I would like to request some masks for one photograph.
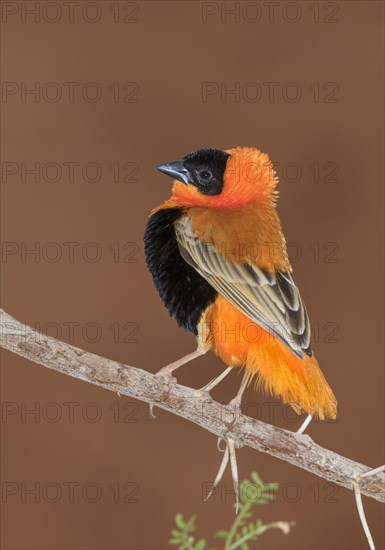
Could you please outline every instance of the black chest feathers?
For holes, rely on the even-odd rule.
[[[160,296],[170,315],[174,317],[180,327],[197,334],[197,326],[202,313],[215,299],[217,293],[202,276],[186,263],[179,251],[174,226],[175,221],[182,215],[182,211],[176,207],[171,209],[160,210],[153,214],[148,220],[144,236],[144,246],[147,265],[153,279],[154,284]]]

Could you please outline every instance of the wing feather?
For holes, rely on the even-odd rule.
[[[305,306],[291,273],[279,271],[274,275],[251,264],[238,264],[227,261],[216,249],[213,244],[203,242],[195,235],[191,221],[186,215],[175,224],[177,239],[180,252],[185,261],[206,279],[216,290],[239,310],[252,320],[270,332],[290,348],[295,355],[302,357],[304,352],[311,354],[310,341],[310,325]]]

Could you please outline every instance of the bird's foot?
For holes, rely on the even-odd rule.
[[[230,438],[226,438],[226,447],[223,458],[220,465],[218,472],[212,487],[208,494],[204,500],[205,503],[214,492],[218,486],[222,479],[228,463],[230,460],[230,467],[231,471],[236,503],[235,510],[236,508],[236,514],[238,513],[239,505],[239,483],[237,462],[236,457],[235,444],[234,440]]]
[[[235,397],[228,403],[226,407],[234,416],[234,418],[228,430],[232,429],[231,428],[240,417],[242,415],[241,406],[241,398],[237,397]]]
[[[220,375],[216,377],[207,384],[201,388],[197,389],[195,392],[195,396],[199,398],[207,398],[204,400],[208,401],[212,401],[212,398],[210,393],[212,389],[214,389],[228,374],[232,370],[231,367],[227,367]]]
[[[149,413],[150,418],[156,419],[154,412],[154,408],[157,403],[163,402],[167,400],[171,394],[175,385],[177,384],[177,379],[172,375],[173,369],[171,369],[169,365],[159,370],[154,376],[158,377],[167,384],[166,390],[156,402],[151,402],[149,405],[150,410]]]
[[[223,437],[219,437],[217,441],[217,447],[220,452],[225,452],[213,485],[210,491],[204,501],[206,502],[210,497],[218,486],[222,479],[228,463],[230,460],[230,466],[236,503],[235,507],[237,515],[239,507],[239,483],[238,470],[236,456],[236,449],[234,440],[226,435]],[[234,416],[233,420],[227,429],[226,433],[228,433],[239,418],[242,413],[241,410],[241,396],[237,396],[226,405],[226,409],[230,411]],[[223,440],[226,444],[226,448],[223,450],[220,445]]]
[[[206,390],[205,387],[202,388],[194,390],[194,397],[198,399],[202,399],[205,402],[210,402],[213,400],[211,396],[210,391]]]
[[[172,365],[167,365],[159,370],[155,375],[159,377],[163,378],[173,384],[176,384],[176,379],[172,374],[173,370],[175,369],[170,366]]]

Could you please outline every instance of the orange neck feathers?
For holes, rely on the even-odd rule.
[[[193,185],[175,181],[172,190],[172,197],[154,210],[178,207],[183,208],[192,220],[197,237],[208,243],[214,244],[217,250],[229,261],[236,263],[250,263],[274,273],[278,270],[290,272],[291,268],[287,255],[286,246],[275,204],[278,194],[276,190],[278,179],[268,156],[254,148],[237,148],[226,151],[229,155],[224,176],[224,184],[220,194],[212,196],[204,195]]]
[[[175,181],[172,190],[172,197],[167,201],[166,206],[223,208],[230,208],[258,202],[267,202],[274,204],[277,197],[276,187],[278,180],[268,155],[253,148],[239,147],[225,151],[231,155],[227,161],[223,189],[219,195],[210,196],[201,194],[195,186]]]

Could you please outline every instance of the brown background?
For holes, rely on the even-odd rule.
[[[123,23],[125,4],[121,2],[120,22],[114,23],[113,2],[96,2],[102,13],[99,22],[88,22],[97,13],[77,11],[71,24],[63,4],[37,2],[42,21],[22,14],[22,2],[9,2],[2,24],[2,79],[17,92],[2,96],[2,160],[19,168],[17,174],[2,177],[2,306],[16,318],[87,350],[153,371],[193,349],[193,337],[177,328],[159,301],[143,261],[142,235],[149,210],[168,196],[171,182],[153,169],[157,163],[176,159],[201,146],[253,145],[269,153],[277,163],[281,193],[279,208],[298,280],[316,330],[314,346],[320,363],[338,398],[340,414],[337,423],[312,424],[308,432],[319,444],[374,467],[384,463],[383,329],[382,302],[383,247],[382,182],[383,149],[382,2],[319,3],[320,21],[315,23],[312,2],[297,3],[303,13],[296,23],[285,1],[279,4],[270,23],[266,6],[258,22],[250,22],[255,12],[240,12],[239,20],[220,11],[203,22],[201,2],[138,2],[137,22]],[[2,537],[3,550],[166,549],[175,512],[198,516],[199,534],[220,547],[210,534],[229,525],[233,519],[232,496],[223,497],[230,480],[208,504],[202,504],[202,483],[213,480],[220,458],[214,437],[195,426],[158,410],[156,421],[148,419],[148,407],[50,371],[8,353],[2,353]],[[323,549],[367,548],[351,492],[330,488],[320,479],[265,455],[244,448],[237,454],[242,479],[255,469],[264,480],[281,483],[276,503],[260,508],[259,516],[267,522],[277,519],[296,521],[289,536],[271,531],[253,545],[258,548]],[[300,422],[289,422],[277,401],[248,391],[245,399],[250,414],[271,422],[294,429]],[[259,83],[264,94],[257,103],[245,98],[215,94],[202,102],[202,82],[235,84]],[[212,354],[179,372],[180,383],[200,387],[218,373],[222,365]],[[30,175],[22,182],[22,163],[58,163],[64,172],[56,183],[44,171],[38,183]],[[366,514],[379,549],[384,546],[383,506],[365,499]],[[55,82],[63,92],[63,98],[50,102],[55,88],[40,92],[40,101],[20,93],[23,84]],[[234,374],[214,392],[214,397],[224,403],[236,393],[240,381]],[[136,102],[127,101],[127,89],[114,103],[111,84],[137,82]],[[86,82],[98,82],[103,97],[96,103],[84,100],[80,91]],[[103,173],[93,184],[80,174],[87,162],[98,163]],[[282,87],[293,81],[303,94],[295,103],[282,96]],[[39,481],[42,501],[31,495],[23,501],[23,488]],[[122,182],[127,161],[139,165],[138,177]],[[87,483],[98,484],[101,500],[91,504],[94,492],[81,496]],[[79,82],[73,102],[69,101],[63,82]],[[37,258],[22,255],[22,246],[41,245]],[[71,183],[63,162],[81,163]],[[130,493],[128,481],[137,485],[136,502],[123,502]],[[340,168],[332,183],[325,180],[332,162]],[[276,95],[270,102],[265,82],[277,82]],[[120,181],[114,183],[110,166],[120,162]],[[295,180],[287,162],[301,166],[302,176]],[[77,483],[72,503],[65,488],[68,481]],[[92,242],[102,251],[100,261],[88,261],[95,251]],[[67,242],[76,242],[73,261],[69,261]],[[321,165],[320,182],[314,181],[313,163]],[[6,495],[4,482],[12,482],[17,494]],[[33,406],[40,407],[35,417],[21,414]],[[321,101],[315,102],[313,87],[318,81]],[[330,82],[340,87],[330,103]],[[122,490],[114,503],[113,483]],[[73,422],[68,415],[69,401],[74,407]],[[67,323],[77,323],[72,338]],[[54,23],[58,4],[63,17]],[[90,323],[96,323],[101,333],[98,338]],[[120,325],[119,336],[110,329]]]

